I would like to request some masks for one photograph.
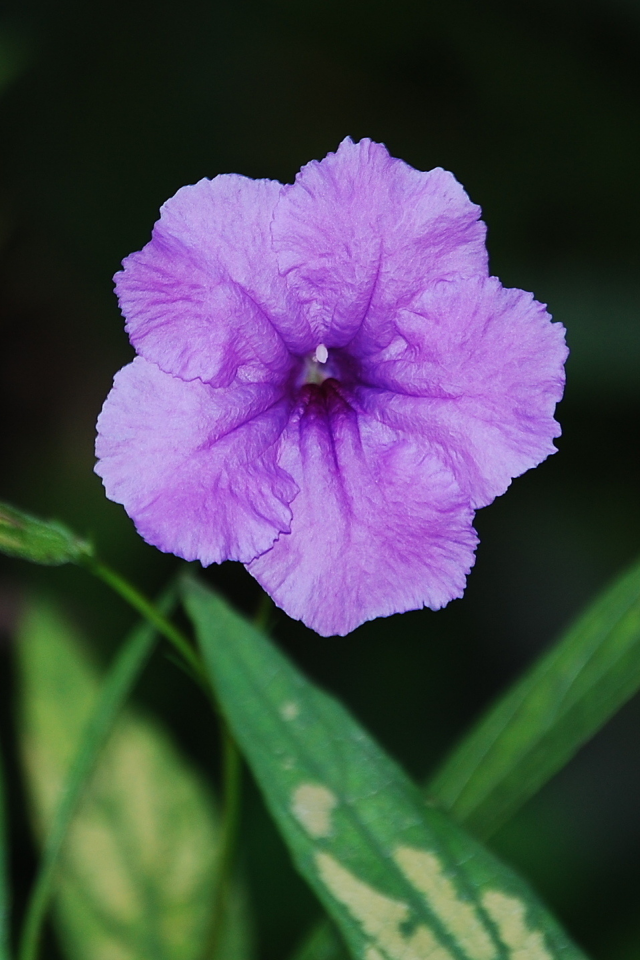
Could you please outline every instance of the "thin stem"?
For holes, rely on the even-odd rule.
[[[83,561],[86,568],[108,585],[135,609],[169,641],[179,653],[195,678],[209,696],[215,710],[219,714],[222,746],[223,786],[223,801],[219,856],[210,932],[207,945],[206,958],[215,958],[223,934],[237,842],[240,812],[241,772],[241,756],[235,741],[219,711],[215,695],[200,657],[189,641],[154,605],[145,595],[102,561],[90,556]],[[257,624],[262,627],[266,624],[271,605],[269,598],[264,596],[256,618]],[[19,960],[35,960],[30,956],[21,956]]]
[[[218,868],[213,900],[212,918],[209,936],[204,955],[204,960],[215,960],[220,948],[228,906],[240,822],[242,758],[235,740],[231,733],[224,717],[220,714],[220,730],[222,762],[223,796]],[[268,595],[263,592],[254,619],[255,625],[260,629],[265,629],[273,608],[273,603]]]
[[[311,927],[304,938],[299,944],[289,960],[347,960],[349,955],[335,926],[325,915]]]
[[[227,912],[237,842],[240,817],[241,779],[241,756],[234,738],[231,734],[225,720],[220,718],[220,729],[222,754],[223,800],[219,855],[210,932],[205,954],[206,960],[214,960],[219,950]]]
[[[274,604],[271,598],[266,592],[262,592],[253,621],[255,626],[259,629],[265,632],[269,632],[268,628],[271,615],[274,609]]]
[[[147,597],[110,567],[93,557],[88,557],[83,563],[90,571],[116,592],[164,636],[175,648],[190,667],[198,682],[210,693],[210,685],[200,658],[185,635],[168,620]]]

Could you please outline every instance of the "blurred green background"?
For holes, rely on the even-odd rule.
[[[595,591],[639,552],[640,274],[640,4],[635,0],[447,0],[232,0],[154,0],[6,0],[0,18],[0,404],[0,498],[64,521],[95,538],[103,555],[148,590],[157,591],[176,564],[140,542],[121,508],[106,501],[92,469],[94,422],[115,371],[132,357],[110,282],[123,257],[146,242],[161,203],[184,184],[228,171],[289,181],[303,163],[333,150],[345,135],[372,137],[417,168],[450,168],[485,212],[493,272],[506,284],[532,290],[568,328],[570,356],[559,454],[515,483],[505,496],[477,516],[481,545],[465,598],[436,614],[426,611],[365,625],[348,638],[323,640],[279,614],[275,634],[311,675],[340,696],[415,776],[425,776],[478,711],[552,639]],[[579,943],[597,959],[640,959],[640,699],[632,702],[495,840],[494,846],[529,876]],[[39,584],[58,592],[105,660],[132,619],[129,612],[79,570],[41,571],[8,560],[0,565],[0,628],[3,632],[0,702],[3,744],[10,761],[17,900],[22,903],[35,862],[14,746],[10,634],[27,584]],[[248,785],[242,843],[264,960],[284,957],[318,909],[290,863],[252,787]],[[196,764],[216,779],[216,737],[205,703],[164,655],[157,655],[139,690],[140,700],[163,717]],[[241,566],[228,564],[205,575],[249,612],[259,592]]]

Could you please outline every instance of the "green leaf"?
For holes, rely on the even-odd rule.
[[[429,786],[429,793],[476,836],[488,837],[549,780],[577,751],[640,687],[640,564],[636,565],[606,589],[547,654],[492,707],[444,764]]]
[[[8,833],[6,817],[6,809],[3,765],[0,757],[0,960],[10,960],[10,935],[9,920],[10,890],[8,878]]]
[[[0,552],[10,556],[45,565],[60,565],[71,562],[80,562],[85,558],[92,555],[92,546],[78,537],[57,521],[43,521],[4,503],[0,503]]]
[[[126,639],[102,685],[97,703],[81,734],[77,751],[72,762],[46,837],[41,860],[27,908],[19,954],[21,960],[30,960],[37,956],[40,932],[53,891],[59,857],[76,808],[106,740],[120,712],[152,650],[157,637],[154,627],[142,622]],[[158,605],[164,614],[175,604],[174,591],[169,591]]]
[[[335,699],[314,687],[266,638],[205,587],[189,580],[183,587],[187,609],[195,625],[206,662],[222,708],[298,866],[342,932],[354,956],[362,960],[579,960],[582,956],[525,884],[441,812],[426,805],[419,791]]]
[[[640,687],[640,564],[636,565],[610,585],[576,621],[551,651],[547,654],[493,706],[459,745],[427,787],[428,794],[477,837],[487,838],[518,811]],[[325,944],[331,938],[330,927],[326,922],[311,932],[305,946],[312,948],[321,928]],[[334,937],[333,948],[338,957],[339,946]]]
[[[201,780],[179,755],[169,738],[155,722],[128,709],[119,717],[70,828],[58,862],[55,923],[68,960],[200,960],[208,936],[218,850],[218,824],[211,796]],[[99,683],[96,671],[86,657],[81,640],[53,605],[35,599],[28,608],[17,639],[21,672],[21,737],[38,835],[45,837],[66,789],[72,784],[73,761],[87,724],[96,723]],[[250,953],[248,925],[237,887],[233,895],[220,960],[245,960]]]

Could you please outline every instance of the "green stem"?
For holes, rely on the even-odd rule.
[[[291,956],[290,960],[348,960],[349,955],[337,930],[333,923],[325,916],[319,920],[308,930],[307,934]]]
[[[220,729],[222,753],[223,801],[218,867],[214,894],[211,927],[205,955],[206,960],[215,960],[219,950],[226,917],[232,879],[240,816],[241,780],[241,755],[224,719],[220,718]]]
[[[204,955],[204,960],[215,960],[220,948],[228,906],[239,829],[240,813],[242,759],[236,742],[231,733],[224,717],[220,714],[220,728],[222,764],[223,797],[218,868],[214,893],[210,932]],[[274,604],[266,593],[262,593],[253,622],[261,629],[266,628]]]
[[[207,945],[206,958],[215,958],[219,948],[223,931],[233,871],[233,865],[237,841],[240,812],[241,768],[241,757],[237,746],[222,716],[220,716],[222,748],[223,784],[223,806],[220,839],[220,849],[210,932]],[[189,641],[155,606],[147,597],[110,567],[92,555],[82,561],[88,569],[116,592],[135,609],[169,641],[179,653],[195,678],[208,694],[215,710],[219,713],[215,695],[200,657]],[[256,619],[260,626],[267,621],[272,602],[264,594]],[[35,960],[35,956],[21,956],[18,960]]]
[[[87,557],[83,562],[87,569],[109,586],[137,611],[171,643],[191,669],[195,677],[209,694],[210,686],[200,658],[185,635],[168,620],[147,597],[115,571],[94,557]]]
[[[268,633],[269,622],[274,608],[274,604],[271,598],[266,592],[262,592],[253,621],[256,627],[263,631]]]

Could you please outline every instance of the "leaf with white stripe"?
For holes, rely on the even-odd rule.
[[[354,957],[360,960],[584,960],[584,956],[572,943],[525,883],[440,811],[427,806],[418,789],[337,701],[311,684],[262,633],[229,608],[218,596],[197,582],[187,580],[184,589],[187,610],[195,625],[205,660],[223,710],[298,867],[340,929]]]

